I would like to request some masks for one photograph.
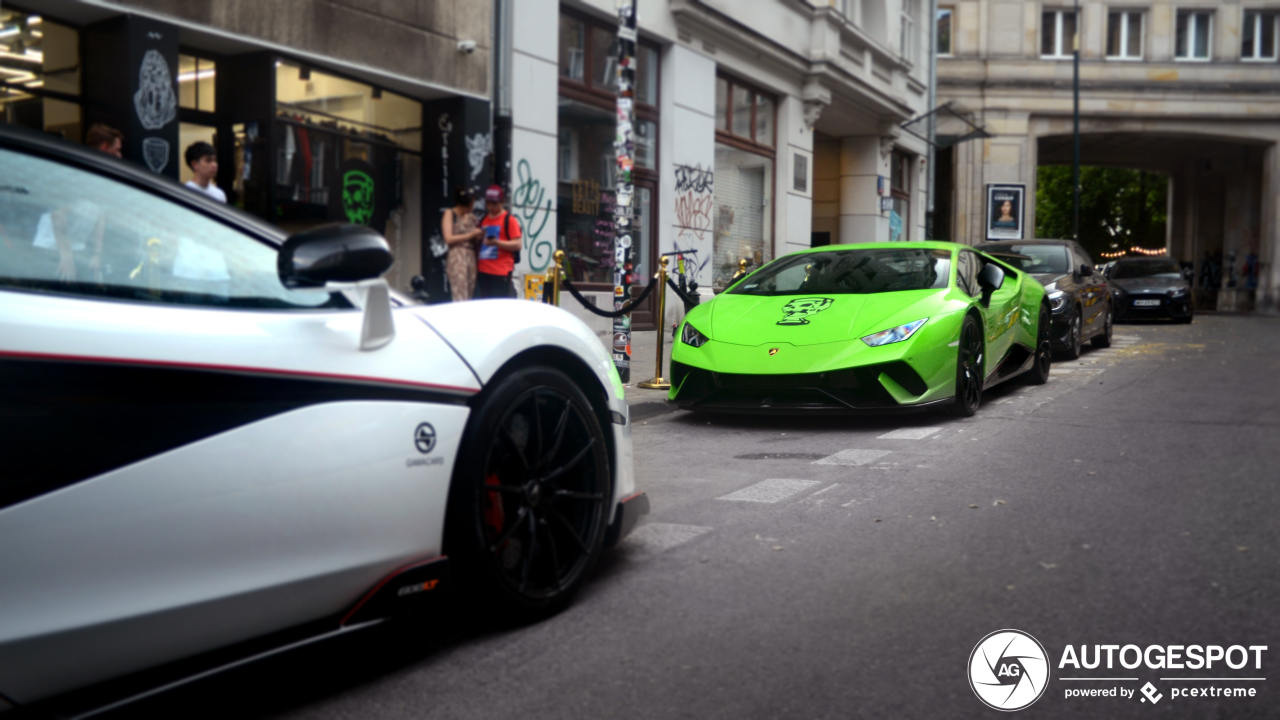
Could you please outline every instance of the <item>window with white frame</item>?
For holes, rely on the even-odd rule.
[[[918,0],[903,0],[902,6],[900,46],[903,58],[909,63],[915,64],[918,59],[917,55],[916,20],[915,6]]]
[[[1244,22],[1242,30],[1242,59],[1248,61],[1275,61],[1277,57],[1276,39],[1277,31],[1277,23],[1280,13],[1268,12],[1246,11],[1244,15]]]
[[[1175,58],[1181,60],[1209,60],[1211,51],[1212,20],[1213,16],[1210,11],[1184,10],[1177,13]]]
[[[1141,59],[1143,54],[1143,37],[1142,33],[1143,13],[1135,11],[1122,11],[1118,12],[1110,12],[1108,16],[1107,45],[1107,57],[1113,59]]]
[[[1048,58],[1063,58],[1072,56],[1077,28],[1076,13],[1072,10],[1047,10],[1042,13],[1041,49],[1041,56]]]
[[[939,6],[937,11],[936,24],[937,55],[945,57],[953,56],[953,38],[955,23],[955,6]]]

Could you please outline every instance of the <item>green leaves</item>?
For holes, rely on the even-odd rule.
[[[1097,167],[1081,167],[1080,242],[1097,261],[1100,253],[1124,250],[1134,246],[1150,248],[1163,247],[1165,243],[1168,178],[1163,174],[1137,170]],[[1071,239],[1073,227],[1072,167],[1068,166],[1043,166],[1038,169],[1036,200],[1036,237]]]

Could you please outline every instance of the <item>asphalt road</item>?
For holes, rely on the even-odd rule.
[[[1079,362],[1056,363],[1048,386],[1007,386],[987,392],[978,417],[961,421],[933,415],[817,420],[696,416],[651,404],[635,405],[635,450],[640,484],[653,500],[648,523],[605,559],[570,610],[535,626],[503,630],[481,619],[441,618],[423,628],[399,627],[231,674],[129,711],[312,719],[379,718],[865,718],[997,717],[971,691],[967,671],[974,644],[993,631],[1011,627],[1031,633],[1048,651],[1052,681],[1025,717],[1276,717],[1280,710],[1280,524],[1280,318],[1201,316],[1191,325],[1120,325],[1113,349],[1088,351]],[[1206,670],[1059,670],[1058,660],[1066,645],[1266,645],[1261,671],[1214,666],[1212,676],[1267,677],[1263,682],[1164,681],[1159,678],[1206,676]],[[1138,689],[1150,680],[1161,699],[1064,698],[1066,689]],[[1254,687],[1254,698],[1173,698],[1175,688]],[[1066,681],[1071,676],[1129,676],[1138,681]]]

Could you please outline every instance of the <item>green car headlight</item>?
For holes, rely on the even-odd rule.
[[[701,346],[708,342],[709,338],[699,332],[696,328],[686,321],[682,329],[681,338],[682,342],[696,348]]]
[[[866,336],[861,338],[863,342],[872,347],[876,347],[899,342],[907,340],[921,327],[927,322],[928,318],[924,318],[912,322]]]

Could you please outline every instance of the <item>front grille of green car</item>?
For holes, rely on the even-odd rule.
[[[880,373],[886,374],[914,396],[926,393],[927,385],[910,365],[902,361],[885,363],[820,373],[792,374],[746,374],[720,373],[673,362],[671,368],[672,383],[679,389],[674,402],[683,407],[712,410],[792,409],[849,410],[892,408],[900,406],[879,381]]]

